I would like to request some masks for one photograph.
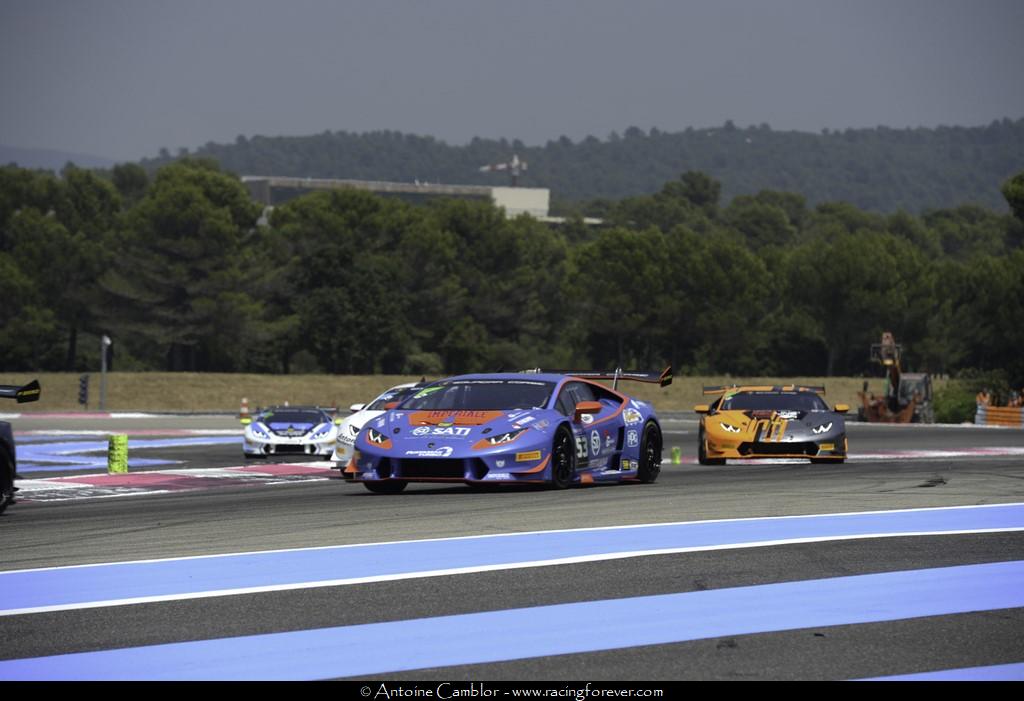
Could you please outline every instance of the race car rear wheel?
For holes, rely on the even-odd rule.
[[[640,448],[638,478],[642,483],[651,483],[655,481],[660,473],[662,457],[662,435],[656,424],[650,422],[644,428],[643,437]]]
[[[383,480],[381,481],[367,481],[363,483],[366,488],[373,493],[382,494],[397,494],[403,491],[407,487],[407,482],[403,480]]]
[[[551,456],[551,466],[552,486],[556,489],[565,489],[572,485],[575,479],[576,467],[576,461],[575,442],[571,431],[567,426],[563,425],[557,429],[553,440]]]

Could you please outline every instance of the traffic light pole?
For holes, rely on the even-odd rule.
[[[106,390],[107,360],[108,347],[113,343],[108,335],[103,335],[101,339],[101,374],[99,400],[99,410],[105,410]]]

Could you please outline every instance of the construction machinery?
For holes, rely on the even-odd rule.
[[[902,346],[896,343],[892,332],[884,332],[881,343],[871,345],[870,360],[881,365],[885,373],[885,387],[883,395],[876,395],[869,391],[866,380],[861,391],[857,393],[863,404],[858,411],[858,420],[876,423],[934,423],[933,391],[930,374],[924,373],[907,373],[902,370]]]

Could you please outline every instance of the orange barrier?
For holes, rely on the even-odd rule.
[[[997,407],[987,406],[979,404],[977,408],[975,423],[981,425],[990,425],[1011,427],[1018,428],[1024,428],[1024,410],[1020,407]]]

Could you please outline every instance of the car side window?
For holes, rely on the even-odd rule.
[[[587,401],[595,401],[597,397],[590,385],[580,382],[569,382],[564,386],[559,395],[556,405],[556,409],[565,416],[571,416],[574,414],[576,405],[580,402]]]
[[[589,384],[575,382],[570,384],[570,391],[574,401],[574,405],[584,401],[596,401],[596,395]]]
[[[559,393],[555,407],[558,412],[565,416],[571,416],[574,414],[575,404],[570,394],[569,385],[566,385]]]

